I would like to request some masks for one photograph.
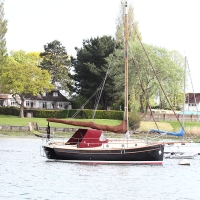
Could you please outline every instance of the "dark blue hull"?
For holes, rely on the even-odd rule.
[[[157,144],[155,145],[150,145],[143,147],[137,147],[125,149],[84,149],[80,148],[74,149],[64,148],[58,147],[60,148],[56,148],[49,146],[43,146],[47,159],[66,160],[72,162],[82,162],[103,163],[129,163],[158,164],[162,164],[164,155],[164,145],[162,144]]]

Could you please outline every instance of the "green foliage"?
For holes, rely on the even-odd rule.
[[[6,115],[19,116],[20,113],[20,109],[16,107],[0,107],[0,114],[2,115]]]
[[[112,110],[108,111],[104,110],[102,111],[98,110],[96,113],[96,118],[99,119],[112,119],[123,120],[123,114],[125,114],[121,111],[114,111]]]
[[[130,4],[128,7],[128,30],[129,40],[133,41],[137,40],[137,34],[141,39],[141,33],[139,31],[138,23],[139,22],[135,21],[134,10],[133,6]],[[122,0],[121,3],[123,6],[120,7],[120,12],[118,18],[117,16],[116,25],[116,33],[115,33],[117,41],[121,41],[119,42],[124,43],[125,38],[124,37],[125,17],[125,10],[124,8],[125,0]]]
[[[182,92],[183,80],[183,66],[176,63],[178,62],[174,62],[174,56],[172,56],[171,52],[164,48],[156,47],[151,45],[143,44],[146,51],[151,62],[150,64],[140,43],[136,42],[130,44],[130,48],[134,56],[134,59],[138,65],[134,66],[133,62],[129,61],[129,92],[137,105],[138,101],[140,104],[140,112],[145,112],[148,108],[148,102],[152,102],[153,99],[159,100],[163,109],[168,103],[162,89],[163,88],[165,93],[169,98],[169,102],[174,102],[172,106],[177,106],[180,102],[180,97],[179,97]],[[133,74],[135,75],[134,78],[131,78]],[[179,59],[181,60],[181,55],[179,55]],[[133,90],[134,94],[131,94]]]
[[[28,63],[28,56],[25,51],[21,50],[17,51],[11,51],[10,53],[10,57],[11,57],[18,63],[22,63],[20,64],[27,63]]]
[[[130,112],[129,115],[128,119],[129,117],[129,127],[133,129],[134,130],[139,128],[140,126],[141,118],[138,114],[134,112]]]
[[[32,113],[34,118],[71,118],[77,111],[76,109],[66,110],[51,110],[33,109],[26,109],[25,108],[24,113],[26,117],[27,113]],[[123,118],[123,112],[121,111],[111,111],[101,110],[97,110],[96,113],[96,119],[105,119],[122,120]],[[13,107],[0,107],[0,114],[5,115],[10,115],[19,116],[20,110],[19,108]],[[91,119],[93,115],[94,110],[92,110],[85,109],[81,111],[76,118],[81,119]]]
[[[80,95],[73,95],[70,100],[71,100],[73,110],[74,109],[80,109],[87,100],[87,99]],[[91,102],[87,102],[89,103],[85,106],[86,109],[92,107],[91,104]]]
[[[32,110],[25,110],[25,113],[32,112],[34,117],[39,118],[67,118],[68,116],[68,110],[61,110],[63,111],[57,110],[36,110],[30,109]]]
[[[51,83],[56,87],[59,83],[63,90],[69,91],[67,85],[71,85],[70,72],[71,67],[70,69],[71,64],[70,63],[70,59],[65,48],[58,40],[54,40],[46,45],[44,45],[44,52],[40,53],[40,57],[42,58],[42,62],[40,64],[41,69],[45,69],[46,70],[50,73],[51,77]]]
[[[42,58],[40,56],[40,52],[29,52],[27,53],[28,61],[28,62],[32,64],[33,66],[37,66],[37,68],[42,61]]]
[[[2,91],[6,93],[12,93],[12,96],[20,107],[20,117],[24,117],[24,112],[23,114],[25,97],[27,95],[33,95],[35,96],[45,91],[49,91],[53,89],[53,85],[50,84],[50,76],[47,71],[48,70],[43,70],[34,65],[30,62],[27,62],[26,57],[26,53],[22,51],[18,51],[20,52],[15,52],[16,54],[14,55],[19,55],[21,56],[14,57],[7,62],[7,63],[2,69],[2,74],[1,78],[0,83],[3,87],[2,86]]]
[[[4,19],[4,4],[1,0],[0,5],[0,70],[3,64],[4,65],[7,55],[6,41],[5,36],[7,32],[7,20]]]
[[[103,110],[97,110],[95,115],[95,119],[108,119],[119,120],[123,120],[123,112],[121,111],[115,111],[111,110],[113,111]],[[83,119],[92,119],[94,112],[94,110],[84,109],[85,110],[81,110],[77,116],[76,117],[76,118]],[[69,115],[67,116],[71,117],[75,114],[77,110],[71,109],[73,110],[69,110]]]
[[[38,67],[39,64],[42,60],[39,55],[41,54],[38,52],[30,52],[26,53],[25,51],[21,50],[18,51],[12,51],[10,52],[10,56],[8,62],[13,63],[15,60],[18,63],[25,64],[23,63],[28,63],[30,65]]]
[[[5,66],[2,70],[2,83],[4,86],[4,91],[9,93],[11,90],[13,94],[16,94],[20,96],[24,96],[28,94],[36,95],[40,92],[42,93],[46,89],[48,90],[53,89],[52,85],[49,83],[50,77],[47,71],[45,70],[41,70],[40,68],[32,66],[27,63],[22,64],[16,63],[10,63],[9,65]]]
[[[71,76],[75,82],[75,84],[71,91],[81,95],[84,99],[89,99],[102,83],[108,72],[108,67],[110,63],[106,58],[111,54],[113,54],[116,46],[117,46],[115,39],[109,36],[104,36],[102,37],[92,38],[89,40],[83,40],[83,48],[76,48],[77,54],[77,58],[72,58],[72,64],[74,68],[74,75]],[[108,106],[112,106],[113,90],[114,86],[113,77],[110,73],[107,77],[102,93],[100,96],[100,104],[102,109],[106,110]],[[92,103],[91,105],[95,106],[95,102],[99,99],[91,98]]]

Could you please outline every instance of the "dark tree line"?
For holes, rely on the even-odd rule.
[[[51,82],[55,85],[59,83],[64,89],[71,92],[74,108],[78,108],[88,99],[89,99],[102,83],[105,77],[107,77],[100,99],[98,109],[106,109],[110,107],[113,109],[124,109],[124,55],[123,44],[118,42],[110,36],[104,36],[85,40],[84,40],[81,48],[75,48],[77,52],[77,57],[72,57],[70,58],[65,49],[59,41],[55,40],[44,47],[45,51],[39,55],[43,58],[43,59],[39,66],[43,69],[47,69],[51,76]],[[143,44],[149,56],[151,63],[149,61],[145,54],[141,45],[137,40],[130,44],[129,63],[129,105],[130,110],[136,110],[144,113],[148,108],[148,102],[150,102],[152,107],[156,106],[155,99],[159,100],[160,108],[167,108],[167,102],[161,89],[159,83],[161,82],[173,106],[177,108],[180,104],[183,82],[183,60],[180,54],[176,52],[171,52],[163,48],[157,47],[151,45]],[[84,108],[88,108],[93,109],[97,100],[98,96],[94,96]],[[132,59],[132,55],[134,55],[134,59],[138,66],[134,66]],[[160,81],[156,80],[156,76],[160,78]],[[173,60],[179,61],[178,63]],[[153,71],[151,64],[154,68]],[[153,73],[156,71],[156,75]]]

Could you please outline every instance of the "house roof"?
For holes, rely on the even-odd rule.
[[[9,94],[0,94],[0,98],[5,99],[10,98],[11,95]]]
[[[200,101],[200,93],[188,93],[187,95],[186,93],[185,102],[186,103],[195,103],[196,102],[198,104]],[[195,100],[196,98],[196,101]]]
[[[38,96],[27,95],[25,98],[27,99],[34,100],[39,100],[48,101],[63,102],[69,102],[69,101],[64,95],[63,96],[59,90],[53,90],[53,91],[46,93],[46,95],[39,94]],[[56,92],[58,93],[58,96],[55,96],[53,95],[55,91]]]

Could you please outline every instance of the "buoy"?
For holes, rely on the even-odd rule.
[[[190,163],[188,159],[182,159],[180,160],[179,160],[178,164],[181,165],[190,165]]]

